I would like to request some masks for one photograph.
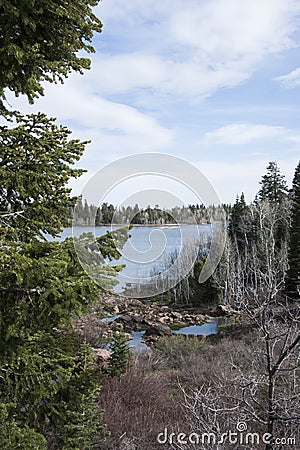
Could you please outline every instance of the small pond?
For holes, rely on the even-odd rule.
[[[219,330],[219,326],[230,324],[229,323],[228,319],[224,318],[213,318],[207,322],[201,325],[194,325],[183,327],[177,330],[173,330],[173,334],[196,335],[204,335],[217,334]],[[133,331],[132,333],[133,339],[129,341],[130,347],[135,350],[141,350],[147,348],[149,348],[142,340],[145,331]]]

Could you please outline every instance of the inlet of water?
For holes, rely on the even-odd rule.
[[[173,331],[173,334],[196,335],[204,335],[217,334],[219,330],[219,326],[228,324],[228,320],[221,318],[212,318],[211,320],[201,325],[194,325],[183,327],[179,329]],[[138,351],[149,347],[142,341],[145,331],[133,331],[132,333],[133,339],[129,341],[129,344],[132,349]]]

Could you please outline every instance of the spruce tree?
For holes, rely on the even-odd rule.
[[[276,225],[274,228],[274,237],[277,248],[281,247],[287,242],[289,231],[289,208],[288,187],[285,178],[281,173],[278,164],[272,160],[267,167],[267,173],[262,178],[260,182],[261,188],[258,193],[256,201],[264,202],[269,205],[276,220]],[[257,223],[254,227],[257,228]]]
[[[45,233],[54,238],[71,218],[76,199],[70,196],[70,190],[66,186],[70,178],[80,176],[82,171],[71,167],[81,156],[87,143],[69,139],[70,132],[66,127],[58,126],[53,119],[43,114],[23,116],[15,112],[11,114],[15,123],[0,127],[0,379],[0,447],[6,450],[18,448],[26,450],[97,448],[102,435],[101,416],[94,401],[98,393],[100,375],[93,363],[91,348],[82,343],[71,328],[72,316],[88,311],[93,301],[99,298],[99,289],[80,265],[72,239],[61,242],[45,242]],[[43,95],[43,82],[62,82],[72,71],[81,72],[90,67],[90,60],[79,55],[79,51],[94,52],[91,42],[94,31],[101,31],[102,24],[92,10],[99,0],[28,0],[24,1],[0,0],[1,11],[0,24],[0,114],[8,115],[4,104],[6,91],[10,89],[15,95],[26,94],[31,104],[38,95]],[[112,286],[114,276],[121,267],[115,268],[103,263],[108,259],[115,259],[120,255],[112,233],[95,240],[90,235],[83,238],[85,252],[95,256],[89,261],[95,266],[101,267],[98,276],[104,279],[106,287]]]
[[[69,130],[56,126],[55,121],[40,114],[18,119],[16,127],[11,128],[3,127],[0,136],[0,268],[0,414],[5,423],[0,426],[0,442],[9,441],[12,448],[17,448],[16,442],[23,436],[27,447],[19,448],[46,448],[46,444],[52,448],[93,448],[93,442],[99,441],[101,434],[94,402],[101,376],[87,361],[92,357],[90,348],[83,347],[77,336],[70,330],[72,317],[88,311],[93,301],[99,298],[99,289],[89,276],[95,269],[104,289],[110,289],[114,283],[114,277],[120,268],[107,265],[106,259],[117,259],[120,254],[117,247],[118,236],[124,244],[126,231],[112,232],[95,240],[89,233],[78,239],[84,252],[89,255],[90,273],[86,272],[79,262],[73,240],[69,238],[62,242],[50,242],[42,239],[46,233],[55,238],[70,215],[70,208],[76,201],[65,186],[71,176],[78,176],[83,171],[72,168],[72,164],[80,157],[84,149],[84,143],[68,139]],[[87,419],[81,432],[90,436],[83,447],[78,412],[79,410]],[[72,434],[72,447],[68,445]]]
[[[121,331],[115,335],[111,344],[111,355],[108,366],[104,371],[111,376],[119,376],[126,371],[126,370],[130,356],[130,351],[129,347],[128,340],[122,331]]]
[[[258,198],[264,201],[268,201],[272,203],[279,203],[283,201],[287,197],[288,189],[287,184],[285,178],[281,173],[278,164],[274,161],[270,161],[267,167],[267,172],[262,178],[260,182],[261,188],[258,193]]]
[[[232,242],[236,245],[238,250],[243,251],[247,243],[247,228],[246,224],[248,219],[248,215],[249,209],[246,203],[244,193],[242,193],[239,199],[238,195],[235,203],[232,208],[229,220],[228,229],[229,236]]]
[[[67,127],[59,126],[53,118],[48,118],[45,114],[39,113],[25,116],[19,114],[16,119],[16,126],[0,126],[0,219],[0,232],[5,234],[6,238],[16,241],[28,242],[35,237],[42,238],[45,233],[56,237],[68,219],[72,217],[72,208],[77,200],[69,195],[71,190],[65,186],[69,178],[78,178],[85,170],[72,168],[72,165],[81,158],[87,143],[69,139],[71,132]]]
[[[0,0],[1,13],[0,18],[0,104],[3,108],[3,101],[5,97],[5,89],[12,91],[17,95],[25,94],[31,103],[39,95],[44,95],[43,82],[62,82],[69,75],[71,71],[82,72],[90,67],[90,60],[78,54],[82,50],[88,53],[94,52],[91,42],[94,32],[101,32],[102,26],[101,22],[94,14],[92,8],[98,4],[99,0],[41,0],[37,1],[33,0],[20,1],[10,0]]]
[[[292,203],[289,247],[289,268],[286,279],[286,294],[291,298],[295,300],[299,300],[300,292],[300,161],[296,167],[291,194]]]

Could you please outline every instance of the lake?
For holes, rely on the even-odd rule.
[[[220,318],[212,318],[207,322],[201,325],[194,325],[186,326],[176,330],[172,331],[173,334],[194,335],[194,336],[201,335],[206,335],[217,334],[219,331],[219,326],[228,325],[231,323],[227,318],[218,317]],[[145,331],[131,331],[132,338],[129,342],[130,347],[134,350],[137,351],[145,349],[149,349],[149,347],[142,341]]]
[[[156,275],[163,273],[171,267],[176,257],[186,248],[192,245],[197,249],[200,241],[204,246],[207,246],[212,232],[212,225],[208,224],[201,224],[199,225],[161,226],[157,225],[149,226],[134,226],[130,231],[130,238],[121,251],[122,255],[120,259],[111,263],[114,264],[125,264],[126,266],[118,276],[119,284],[114,288],[114,292],[118,294],[124,293],[124,289],[129,286],[139,286],[149,282]],[[60,241],[68,237],[72,237],[72,229],[74,236],[79,236],[83,233],[91,232],[96,236],[100,236],[111,230],[115,230],[121,226],[102,226],[94,227],[83,227],[65,228],[60,237]]]

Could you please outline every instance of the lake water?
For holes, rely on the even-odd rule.
[[[111,263],[114,264],[125,264],[126,266],[118,276],[119,285],[114,288],[114,292],[118,294],[122,294],[127,286],[135,286],[149,282],[149,277],[162,273],[172,264],[171,257],[174,257],[190,244],[197,248],[195,244],[201,242],[206,247],[212,233],[212,225],[208,224],[200,225],[160,226],[134,226],[130,231],[130,238],[121,251],[122,255],[120,259]],[[117,229],[119,226],[100,226],[96,227],[83,227],[65,228],[60,237],[60,241],[73,235],[77,237],[84,233],[91,232],[96,236],[100,236],[106,233],[106,231]]]
[[[219,330],[218,329],[219,325],[229,324],[228,319],[222,318],[212,318],[211,320],[201,325],[193,325],[181,328],[177,330],[172,330],[173,334],[196,335],[206,335],[217,334]],[[129,344],[132,349],[137,351],[149,348],[142,340],[144,335],[145,331],[133,331],[132,333],[133,339],[129,341]]]

